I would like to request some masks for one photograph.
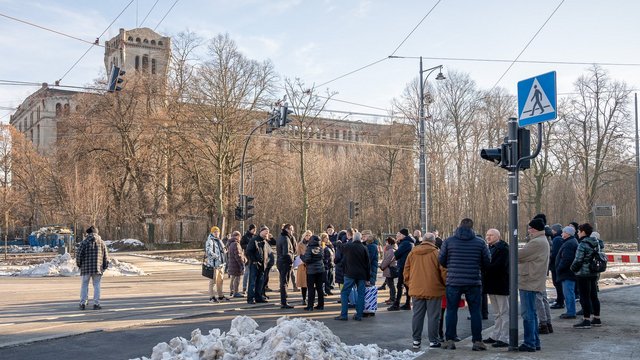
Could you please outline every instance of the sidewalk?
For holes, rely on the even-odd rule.
[[[613,288],[603,291],[599,294],[603,326],[598,328],[584,329],[575,329],[571,327],[579,320],[562,320],[557,318],[565,309],[552,310],[554,334],[541,335],[541,344],[542,350],[534,353],[527,353],[511,352],[505,349],[496,349],[489,346],[487,351],[475,352],[471,350],[471,339],[467,338],[456,344],[457,350],[429,349],[417,359],[467,359],[471,358],[484,359],[592,359],[605,360],[603,359],[630,360],[640,358],[640,313],[638,303],[640,296],[640,285],[617,288]],[[488,338],[493,330],[493,326],[483,332],[483,338]],[[520,344],[522,341],[522,329],[520,320],[519,328]]]

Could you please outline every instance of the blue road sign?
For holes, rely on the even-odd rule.
[[[552,120],[556,119],[557,115],[557,102],[556,71],[543,74],[518,82],[518,123],[520,127]]]

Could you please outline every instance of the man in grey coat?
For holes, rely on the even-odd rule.
[[[80,243],[76,256],[76,262],[80,270],[82,278],[81,292],[81,296],[79,308],[85,310],[88,300],[88,292],[89,280],[92,280],[94,290],[93,309],[98,310],[102,308],[100,304],[100,287],[102,274],[108,267],[109,260],[108,257],[108,251],[106,245],[98,234],[98,229],[91,225],[86,231],[87,235],[84,240]]]

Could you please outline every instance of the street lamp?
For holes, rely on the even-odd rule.
[[[443,65],[439,65],[428,69],[423,70],[423,66],[422,55],[420,58],[420,68],[419,72],[420,76],[420,91],[419,128],[419,155],[420,159],[419,170],[420,200],[420,217],[422,233],[428,232],[429,223],[427,213],[427,192],[428,186],[426,150],[425,141],[425,130],[426,124],[424,104],[424,91],[425,83],[428,78],[434,71],[438,69],[440,70],[435,80],[445,80],[446,78],[442,72]],[[423,73],[428,72],[424,79],[423,78]]]

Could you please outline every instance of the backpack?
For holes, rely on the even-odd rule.
[[[591,259],[589,262],[589,269],[591,273],[600,273],[605,271],[607,266],[607,257],[605,253],[601,251],[599,245],[595,247],[592,246],[593,252]]]

